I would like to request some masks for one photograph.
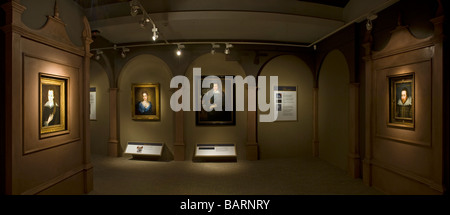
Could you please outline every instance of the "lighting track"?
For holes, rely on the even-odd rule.
[[[127,45],[115,45],[111,47],[107,47],[91,49],[91,51],[104,50],[114,49],[121,48],[146,47],[153,46],[177,46],[181,44],[186,45],[192,45],[215,44],[219,44],[250,45],[256,45],[279,46],[291,47],[304,48],[309,48],[313,47],[315,51],[318,43],[322,41],[340,31],[352,24],[360,22],[364,20],[372,20],[374,15],[378,12],[392,5],[400,0],[389,0],[384,3],[375,9],[356,18],[348,22],[342,26],[332,32],[313,42],[307,45],[288,43],[259,42],[245,41],[206,41],[188,42],[180,41],[168,42],[166,39],[165,42],[157,43],[147,43]],[[156,26],[138,0],[133,0],[130,2],[137,2],[143,11],[144,17],[148,17],[153,25],[152,31],[158,31],[155,30]]]

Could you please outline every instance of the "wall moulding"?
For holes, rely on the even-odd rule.
[[[26,10],[26,7],[15,1],[12,1],[1,6],[7,14],[7,25],[3,26],[2,29],[5,32],[12,32],[20,35],[25,38],[57,48],[77,55],[82,56],[86,55],[86,52],[83,47],[79,47],[73,44],[68,35],[66,29],[66,25],[59,17],[57,5],[55,5],[55,16],[47,16],[47,21],[44,26],[40,29],[35,30],[29,28],[22,23],[21,18],[22,13]],[[90,28],[89,26],[85,26],[85,28]]]
[[[418,141],[403,139],[394,137],[386,136],[378,134],[377,135],[376,133],[375,138],[377,138],[394,141],[400,143],[408,144],[418,146],[429,148],[431,148],[431,143],[429,142],[422,141]]]
[[[444,190],[443,186],[439,184],[438,184],[431,180],[422,176],[418,175],[414,173],[388,164],[380,161],[376,159],[372,159],[370,163],[372,165],[402,176],[403,177],[410,179],[425,185],[426,186],[430,188],[439,192],[443,192]]]

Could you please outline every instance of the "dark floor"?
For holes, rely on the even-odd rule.
[[[364,185],[361,179],[353,179],[342,170],[318,158],[300,158],[270,159],[255,161],[239,160],[235,162],[213,162],[172,161],[168,162],[164,161],[135,160],[129,155],[117,158],[93,155],[92,160],[94,167],[94,189],[89,195],[378,195],[383,194],[373,188]]]

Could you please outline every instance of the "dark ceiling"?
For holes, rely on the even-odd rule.
[[[315,3],[322,4],[326,5],[339,7],[343,8],[348,4],[349,0],[298,0],[301,1]]]
[[[84,8],[89,8],[101,6],[105,5],[110,4],[125,2],[129,1],[131,0],[73,0],[82,6]],[[349,0],[297,0],[300,1],[314,3],[326,5],[331,6],[339,7],[343,8],[348,4]]]

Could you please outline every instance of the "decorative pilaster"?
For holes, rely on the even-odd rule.
[[[174,153],[174,160],[177,161],[184,161],[185,159],[185,153],[184,134],[184,112],[181,110],[175,113],[175,134]]]
[[[256,111],[248,111],[247,114],[247,133],[246,154],[246,159],[252,161],[258,160],[258,146],[256,136],[257,132],[256,123],[257,122],[256,118],[257,116]]]
[[[361,173],[360,170],[361,162],[359,152],[360,152],[359,147],[359,83],[351,83],[349,86],[349,143],[348,166],[348,174],[354,178],[359,178]]]
[[[21,108],[21,100],[22,100],[20,92],[21,87],[22,61],[22,53],[20,49],[20,43],[21,35],[15,29],[22,26],[21,17],[26,8],[20,4],[18,0],[13,0],[1,5],[4,12],[5,20],[5,25],[0,27],[4,34],[4,41],[0,41],[4,44],[5,63],[4,68],[1,68],[4,73],[4,96],[4,119],[3,125],[5,129],[4,133],[5,135],[3,148],[1,156],[4,156],[2,165],[4,165],[4,184],[1,185],[4,190],[4,194],[9,195],[20,193],[19,188],[14,179],[17,172],[13,170],[15,162],[13,158],[15,153],[18,151],[17,149],[22,143],[21,135],[17,135],[22,131],[22,123],[16,119],[21,119],[20,111],[15,111],[19,108]]]
[[[84,47],[83,70],[83,90],[84,98],[83,102],[84,114],[84,121],[83,119],[84,128],[83,132],[84,134],[83,138],[84,148],[84,176],[86,184],[85,185],[85,193],[88,193],[93,190],[93,167],[91,163],[91,158],[90,135],[90,120],[89,116],[90,108],[90,59],[93,56],[90,52],[90,45],[93,41],[91,37],[91,30],[88,19],[85,17],[83,18],[84,28],[83,35]],[[58,13],[57,3],[55,3],[55,16],[59,18],[59,11]]]
[[[365,57],[363,57],[365,64],[365,117],[365,131],[364,129],[365,137],[365,150],[363,164],[363,183],[371,187],[372,181],[371,182],[372,175],[372,122],[374,122],[372,119],[372,104],[373,106],[372,97],[372,65],[371,48],[372,44],[371,41],[371,37],[369,34],[368,41],[362,45],[365,49]],[[370,32],[367,33],[370,34]]]
[[[118,88],[110,88],[110,92],[109,90],[110,96],[110,106],[109,104],[110,109],[109,114],[110,112],[110,137],[108,143],[108,156],[114,157],[118,157],[119,155],[119,147],[118,132],[118,128],[117,124],[118,120],[117,108],[117,104]]]
[[[319,157],[319,124],[318,119],[319,121],[318,112],[318,111],[319,89],[320,88],[316,87],[314,88],[313,89],[313,135],[312,152],[314,157]]]

